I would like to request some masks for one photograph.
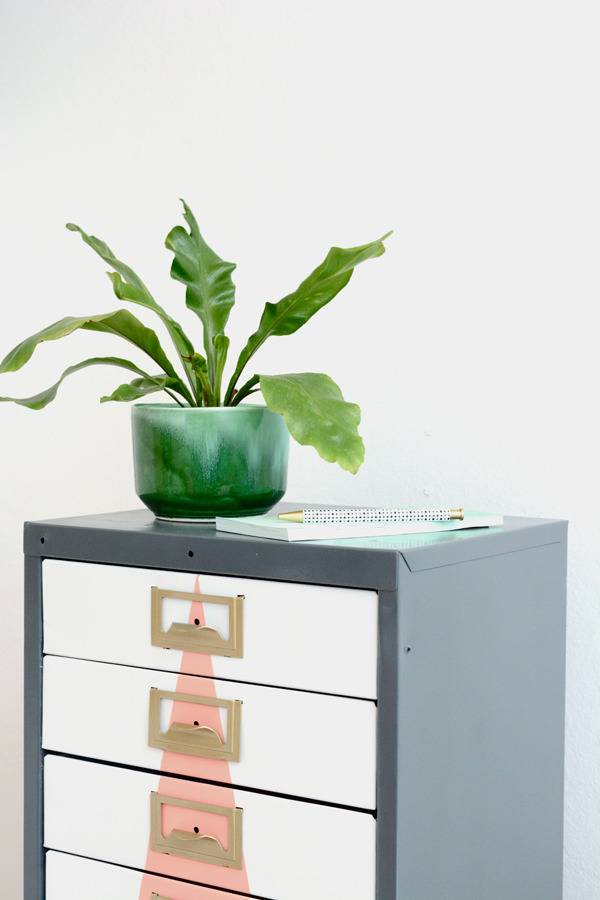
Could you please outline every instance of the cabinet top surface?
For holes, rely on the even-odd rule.
[[[32,556],[151,567],[228,573],[242,575],[393,590],[397,586],[399,567],[418,571],[562,541],[566,534],[566,521],[506,516],[504,527],[328,542],[303,542],[289,543],[218,532],[210,525],[159,522],[145,508],[129,511],[29,522],[25,526],[25,554]],[[283,503],[278,508],[298,508],[301,504]]]

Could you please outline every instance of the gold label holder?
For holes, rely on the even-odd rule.
[[[227,808],[169,797],[152,791],[151,796],[151,824],[150,843],[153,851],[218,866],[241,869],[243,864],[242,849],[242,832],[243,810],[239,808]],[[173,829],[168,837],[163,834],[162,821],[162,806],[167,806],[222,816],[228,820],[228,846],[226,850],[217,838],[201,833],[199,827],[192,832]]]
[[[169,649],[176,649],[201,654],[239,658],[243,657],[243,608],[244,596],[240,595],[231,597],[169,590],[152,586],[151,591],[151,645]],[[163,628],[163,604],[166,599],[195,603],[225,605],[229,611],[229,635],[226,639],[215,629],[206,625],[178,622],[172,623],[167,632]]]
[[[149,699],[149,746],[186,755],[203,758],[225,760],[231,762],[240,762],[241,723],[242,702],[238,700],[228,700],[156,689],[151,687]],[[173,722],[166,732],[161,730],[161,704],[165,701],[189,703],[196,706],[223,709],[227,711],[227,728],[224,740],[212,727],[200,725],[198,721],[192,724]]]

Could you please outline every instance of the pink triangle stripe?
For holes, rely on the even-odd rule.
[[[242,869],[238,870],[197,862],[155,852],[148,846],[146,869],[160,872],[166,875],[250,894],[249,882],[245,859]],[[231,808],[236,806],[234,790],[230,788],[185,781],[162,776],[159,782],[159,792],[168,796]],[[152,893],[163,893],[171,900],[223,900],[221,895],[207,888],[177,885],[177,897],[172,897],[173,887],[156,876],[144,875],[138,900],[151,900]],[[185,774],[230,784],[232,781],[229,762],[185,757]],[[198,816],[187,811],[172,813],[166,808],[162,825],[168,829],[175,827],[191,830],[194,824],[190,819]],[[204,816],[200,826],[227,846],[227,838],[222,817]],[[182,756],[166,750],[162,755],[161,772],[182,773]],[[177,692],[198,693],[198,678],[180,673],[177,682]],[[218,708],[205,707],[205,722],[222,735],[222,728]],[[183,653],[181,665],[182,672],[198,671],[198,654]],[[199,601],[192,604],[189,621],[199,620],[201,624],[205,624],[203,604]],[[176,719],[182,722],[189,713],[189,704],[173,704],[172,719],[178,706]],[[215,684],[207,678],[203,680],[201,690],[204,696],[216,697]],[[211,678],[215,677],[211,657],[206,657],[201,668]],[[197,577],[193,590],[200,594],[200,581]]]

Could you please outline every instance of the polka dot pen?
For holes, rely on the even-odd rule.
[[[286,512],[279,514],[280,519],[288,521],[309,524],[346,524],[350,525],[363,523],[384,524],[420,522],[434,522],[464,519],[464,508],[424,508],[412,509],[392,507],[373,508],[367,507],[314,507],[305,509]]]

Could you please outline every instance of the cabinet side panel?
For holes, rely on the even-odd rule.
[[[398,595],[396,591],[381,591],[379,595],[378,684],[377,745],[377,842],[376,865],[376,900],[396,900],[396,886],[398,810],[396,792],[397,786],[398,704]]]
[[[401,646],[399,683],[398,860],[397,896],[417,900],[508,900],[558,900],[562,899],[566,540],[544,546],[416,573],[403,572],[400,593]]]
[[[24,638],[24,863],[24,896],[26,900],[43,899],[44,893],[43,836],[43,803],[41,739],[42,709],[42,590],[41,558],[25,557]]]

